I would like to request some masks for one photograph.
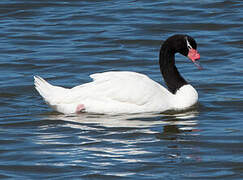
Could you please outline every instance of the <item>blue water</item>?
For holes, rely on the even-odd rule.
[[[2,0],[0,4],[0,136],[0,178],[7,179],[243,179],[243,173],[243,98],[243,65],[241,61],[243,56],[243,25],[243,1],[237,1],[151,1],[61,1],[38,1]],[[176,56],[177,66],[182,75],[196,88],[199,94],[199,105],[180,114],[168,113],[153,115],[149,114],[113,116],[88,114],[83,114],[75,116],[66,116],[52,111],[43,101],[33,86],[33,75],[39,75],[56,85],[71,87],[90,81],[89,74],[111,70],[124,70],[140,72],[163,84],[158,65],[158,54],[161,43],[170,36],[177,33],[190,35],[196,39],[201,57],[200,61],[205,70],[199,70],[181,54]]]

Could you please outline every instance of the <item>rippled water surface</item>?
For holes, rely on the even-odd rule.
[[[243,67],[242,63],[243,49],[242,32],[243,12],[243,1],[162,1],[82,1],[49,1],[1,0],[0,5],[0,143],[0,178],[21,179],[180,179],[243,179],[243,173]],[[135,71],[146,74],[156,81],[163,83],[158,65],[158,54],[161,43],[170,36],[177,33],[188,34],[197,39],[203,70],[199,70],[184,57],[180,55],[176,56],[178,68],[185,78],[197,89],[200,98],[198,106],[179,114],[172,113],[162,114],[144,114],[128,116],[124,115],[116,116],[85,114],[74,116],[66,116],[52,111],[43,101],[33,86],[33,75],[39,75],[56,85],[70,87],[90,81],[89,74],[111,70],[124,70]]]

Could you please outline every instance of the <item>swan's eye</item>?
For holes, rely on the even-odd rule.
[[[186,38],[187,48],[190,49],[192,49],[192,47],[189,42],[187,38],[186,36]]]

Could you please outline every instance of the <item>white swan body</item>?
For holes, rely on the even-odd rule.
[[[198,95],[196,91],[179,73],[175,65],[175,53],[179,52],[190,59],[195,63],[200,57],[199,53],[196,50],[197,45],[194,39],[186,35],[175,35],[168,38],[161,47],[159,58],[160,69],[166,83],[168,90],[145,75],[134,72],[121,72],[117,71],[100,73],[94,74],[90,76],[93,80],[92,82],[80,85],[70,89],[68,89],[51,85],[40,77],[34,77],[35,81],[35,86],[37,90],[46,102],[48,104],[56,111],[66,114],[82,112],[109,114],[132,113],[157,112],[161,112],[169,110],[183,110],[195,104],[198,99]]]
[[[35,77],[35,84],[36,88],[46,102],[48,104],[56,111],[66,114],[77,113],[77,108],[80,104],[85,105],[83,111],[87,112],[96,113],[112,114],[129,113],[159,112],[161,112],[172,109],[179,110],[187,108],[197,103],[198,95],[195,89],[189,84],[182,87],[178,90],[176,94],[173,94],[165,88],[145,75],[136,72],[116,71],[112,72],[107,72],[94,74],[90,76],[93,80],[92,82],[80,85],[70,89],[50,85],[46,81],[39,77]]]

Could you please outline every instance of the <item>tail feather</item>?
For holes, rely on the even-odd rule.
[[[63,87],[54,86],[50,84],[42,78],[38,76],[34,76],[34,81],[35,87],[36,89],[46,102],[47,103],[50,105],[55,105],[59,103],[59,102],[66,93],[67,93],[68,89],[62,88]]]
[[[34,80],[35,87],[40,94],[44,99],[49,99],[49,96],[52,94],[51,85],[45,81],[45,80],[38,76],[34,76],[34,78],[35,82]]]

